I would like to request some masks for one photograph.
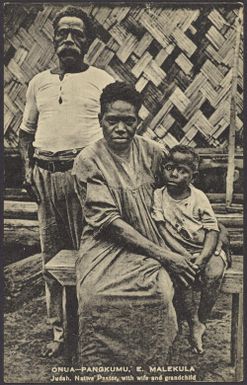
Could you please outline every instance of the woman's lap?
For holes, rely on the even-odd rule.
[[[79,289],[80,312],[79,317],[79,353],[81,362],[85,365],[93,366],[104,365],[160,365],[165,364],[168,351],[176,335],[177,329],[176,314],[172,303],[173,295],[173,287],[169,275],[164,269],[160,268],[153,272],[149,264],[148,274],[143,273],[143,263],[141,269],[142,278],[140,289],[131,290],[118,290],[116,295],[105,294],[102,290],[97,291],[97,282],[88,278]],[[140,282],[137,269],[137,287]],[[131,282],[130,288],[135,285]]]

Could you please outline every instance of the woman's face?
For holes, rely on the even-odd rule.
[[[139,120],[135,107],[130,103],[122,100],[118,100],[110,103],[106,106],[106,110],[102,116],[100,114],[99,117],[100,123],[103,130],[103,134],[106,140],[109,147],[117,151],[121,151],[127,149],[130,145],[133,138],[135,134]]]

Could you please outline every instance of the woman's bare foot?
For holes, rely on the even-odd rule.
[[[198,320],[197,322],[193,322],[191,325],[190,330],[190,341],[192,348],[192,350],[194,353],[201,354],[205,351],[203,349],[202,338],[205,332],[206,328],[205,324],[202,323]]]

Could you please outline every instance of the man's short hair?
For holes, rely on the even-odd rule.
[[[76,17],[82,20],[85,26],[86,32],[87,37],[89,45],[91,44],[95,37],[95,32],[93,23],[91,19],[80,7],[76,6],[67,6],[58,11],[53,21],[53,27],[55,32],[60,19],[67,16],[72,17]]]
[[[105,87],[102,92],[100,99],[101,110],[101,114],[104,114],[106,110],[106,105],[115,101],[120,100],[125,101],[131,104],[135,107],[137,113],[138,113],[142,105],[143,101],[142,95],[138,92],[132,84],[125,82],[116,81],[116,82],[110,84]]]
[[[188,158],[188,162],[186,162],[192,169],[193,171],[197,171],[199,167],[200,159],[199,155],[196,153],[195,149],[189,146],[183,145],[177,145],[173,147],[169,150],[168,158],[168,162],[170,159],[172,162],[173,158],[173,155],[177,152],[181,153],[190,157],[190,161]]]

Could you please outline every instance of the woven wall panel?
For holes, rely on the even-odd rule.
[[[142,6],[103,6],[90,4],[82,7],[93,18],[98,35],[91,46],[87,56],[88,63],[105,69],[117,79],[136,83],[136,88],[144,95],[144,104],[140,112],[142,123],[140,130],[145,135],[162,142],[169,147],[179,143],[189,144],[196,147],[208,147],[227,146],[227,141],[229,126],[233,59],[236,40],[236,31],[235,24],[239,9],[220,6],[216,7],[202,6],[198,8],[175,8],[150,5],[146,7]],[[36,73],[56,65],[56,57],[52,44],[52,21],[59,5],[33,5],[10,4],[5,7],[5,67],[4,130],[5,146],[12,147],[17,145],[18,132],[24,107],[27,84]],[[236,118],[237,146],[242,144],[243,118],[243,41],[241,37],[238,71],[238,88],[236,98],[237,120]]]

